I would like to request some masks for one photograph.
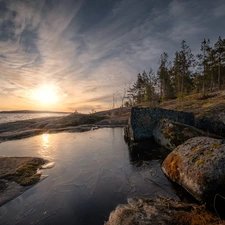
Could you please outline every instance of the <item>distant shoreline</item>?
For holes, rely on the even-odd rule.
[[[58,114],[59,113],[66,114],[70,114],[73,112],[64,112],[52,111],[48,111],[44,110],[46,111],[32,110],[14,110],[12,111],[0,111],[0,113],[54,113]]]

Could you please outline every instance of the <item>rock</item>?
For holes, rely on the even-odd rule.
[[[119,205],[110,215],[108,222],[105,222],[105,225],[160,225],[174,225],[181,224],[190,225],[197,224],[195,225],[225,224],[220,219],[213,214],[207,211],[204,206],[200,206],[192,204],[183,203],[170,199],[163,198],[147,199],[134,198],[132,199],[128,199],[128,204],[124,205]]]
[[[224,121],[217,121],[211,118],[205,117],[201,117],[203,118],[199,118],[195,119],[195,127],[196,127],[207,132],[213,133],[217,135],[225,137],[225,125]]]
[[[0,156],[0,207],[4,204],[21,194],[25,191],[31,187],[40,180],[44,179],[45,177],[41,175],[42,174],[38,172],[39,167],[40,168],[48,161],[41,158],[31,157],[4,157]]]
[[[225,194],[225,144],[224,140],[221,140],[208,137],[195,137],[188,140],[179,146],[167,156],[162,165],[162,168],[165,174],[173,181],[184,187],[187,191],[193,195],[198,201],[208,203],[210,206],[213,203],[214,197],[217,193],[223,195]]]
[[[147,139],[149,139],[153,137],[153,130],[158,122],[162,119],[165,118],[178,122],[190,125],[194,125],[194,114],[190,112],[183,112],[158,108],[144,108],[134,107],[131,109],[131,113],[129,123],[125,133],[127,135],[128,139],[130,139],[135,142],[141,141]]]
[[[216,136],[211,134],[210,134],[196,128],[192,126],[172,121],[171,121],[167,119],[163,119],[159,121],[159,122],[156,126],[153,131],[153,135],[156,142],[170,150],[173,150],[179,145],[191,138],[199,136]]]

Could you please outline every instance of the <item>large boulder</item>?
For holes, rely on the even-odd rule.
[[[214,136],[215,138],[215,135],[207,133],[208,132],[203,131],[192,126],[173,121],[166,119],[161,119],[153,130],[153,135],[156,142],[170,150],[174,150],[177,146],[183,143],[189,139],[194,137],[203,136]]]
[[[125,136],[129,139],[135,142],[141,141],[147,139],[149,139],[153,137],[153,130],[158,122],[162,119],[165,118],[178,122],[190,125],[194,125],[194,114],[190,112],[183,112],[158,108],[148,108],[134,107],[131,109],[131,113],[129,122],[128,126],[125,130]]]
[[[105,225],[163,225],[178,225],[176,224],[185,225],[194,225],[192,224],[201,225],[223,224],[225,223],[211,213],[206,210],[203,206],[178,202],[168,198],[143,199],[137,198],[128,199],[128,204],[124,205],[119,205],[110,215],[108,222],[105,223]]]
[[[173,181],[184,187],[187,191],[193,195],[198,201],[203,202],[209,203],[209,205],[212,205],[214,198],[217,193],[223,195],[225,194],[225,141],[208,137],[195,137],[188,140],[179,146],[167,156],[162,165],[162,168],[165,174]]]

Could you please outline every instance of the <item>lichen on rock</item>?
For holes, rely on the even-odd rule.
[[[212,205],[214,197],[217,193],[224,195],[225,193],[225,153],[224,155],[225,147],[224,140],[221,140],[208,137],[196,137],[188,140],[179,146],[167,156],[162,165],[162,168],[165,174],[173,181],[179,184],[185,188],[189,192],[200,202],[206,202]]]
[[[155,127],[153,131],[153,135],[156,142],[170,150],[173,150],[179,145],[191,138],[201,136],[207,136],[216,137],[216,135],[210,134],[206,132],[189,125],[177,122],[172,121],[167,119],[161,119]]]
[[[210,212],[206,210],[205,205],[201,206],[194,204],[189,204],[180,202],[167,198],[160,197],[152,199],[146,199],[136,198],[128,199],[128,204],[120,205],[110,214],[109,219],[105,224],[106,225],[160,225],[202,225],[219,224],[221,225],[225,223],[216,216]]]

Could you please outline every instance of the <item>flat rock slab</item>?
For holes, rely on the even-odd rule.
[[[223,195],[225,194],[225,141],[208,137],[196,137],[188,140],[178,147],[167,156],[162,165],[162,168],[165,174],[173,181],[184,187],[187,191],[193,195],[198,201],[202,202],[206,202],[212,205],[213,203],[214,197],[217,193]]]
[[[194,225],[208,225],[217,224],[224,225],[225,222],[221,220],[213,214],[205,209],[205,207],[192,204],[188,204],[180,202],[170,199],[163,198],[147,199],[133,198],[128,200],[128,204],[124,205],[119,205],[110,215],[108,222],[105,222],[105,225],[169,225]]]
[[[33,185],[39,181],[39,180],[45,178],[39,173],[38,175],[37,170],[37,169],[44,165],[47,161],[41,158],[29,157],[0,157],[0,206],[11,200],[21,194],[28,189]]]

